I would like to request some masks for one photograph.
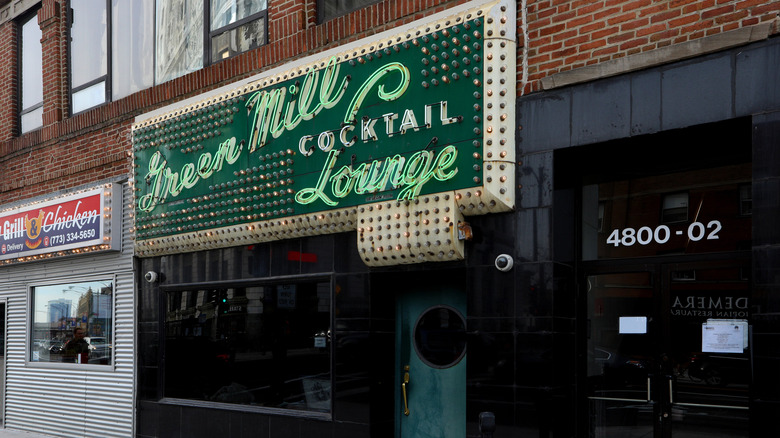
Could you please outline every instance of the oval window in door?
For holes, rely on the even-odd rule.
[[[423,312],[416,322],[414,332],[414,347],[420,359],[429,366],[440,369],[454,366],[464,357],[466,349],[466,321],[458,311],[449,306],[439,305],[430,308]]]

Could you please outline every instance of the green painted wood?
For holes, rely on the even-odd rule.
[[[455,366],[442,369],[432,367],[422,361],[415,350],[413,340],[415,324],[420,316],[428,309],[434,306],[443,305],[453,308],[465,317],[466,313],[465,292],[450,288],[439,288],[426,290],[413,290],[400,296],[397,302],[397,345],[396,436],[403,438],[438,437],[442,438],[465,437],[466,419],[466,359],[465,355]],[[401,390],[404,368],[408,363],[410,378],[407,390],[410,415],[404,415],[404,403]]]

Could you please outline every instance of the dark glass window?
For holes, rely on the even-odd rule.
[[[318,21],[322,23],[369,5],[377,3],[380,0],[318,0],[317,6],[318,8]]]
[[[425,311],[420,317],[416,324],[414,334],[414,347],[421,360],[433,368],[446,368],[456,365],[465,354],[466,346],[466,339],[465,320],[458,312],[451,308],[443,306],[437,306]]]
[[[331,380],[330,363],[331,289],[329,280],[303,280],[289,283],[212,288],[207,286],[166,292],[165,337],[165,397],[321,412],[329,412]]]
[[[43,104],[42,47],[41,43],[42,33],[37,21],[37,13],[32,13],[21,22],[21,36],[20,45],[21,60],[20,64],[21,68],[20,76],[21,80],[21,109],[20,113],[21,125],[21,132],[26,133],[42,126]]]
[[[32,318],[32,340],[29,358],[29,362],[56,362],[107,365],[112,364],[113,300],[113,280],[98,280],[97,281],[79,282],[37,286],[31,288]]]

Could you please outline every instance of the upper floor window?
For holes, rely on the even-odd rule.
[[[71,0],[71,28],[70,51],[71,75],[71,113],[78,113],[109,101],[119,99],[138,91],[173,79],[234,55],[265,44],[267,32],[267,0],[140,0],[136,1],[110,0]]]
[[[19,76],[21,80],[21,108],[20,112],[21,132],[25,133],[41,127],[43,114],[43,88],[41,30],[38,24],[37,13],[32,13],[21,22],[20,55],[21,60],[20,64],[21,70]]]
[[[72,16],[71,39],[71,68],[72,112],[77,113],[96,105],[107,101],[110,88],[108,81],[108,58],[109,54],[108,39],[109,26],[108,7],[108,2],[104,0],[71,0]]]
[[[267,1],[237,0],[210,0],[210,13],[209,36],[211,40],[211,62],[216,62],[259,46],[265,44],[266,26],[266,17]]]
[[[78,113],[111,100],[118,99],[153,85],[152,55],[154,40],[153,16],[154,9],[152,0],[127,2],[119,0],[71,0],[71,28],[70,51],[71,79],[71,103],[72,113]]]
[[[161,83],[178,77],[218,61],[257,47],[266,43],[267,27],[267,0],[156,0],[156,30],[157,36],[156,59],[156,82]]]
[[[380,0],[317,0],[318,20],[320,24],[361,8],[378,2]]]

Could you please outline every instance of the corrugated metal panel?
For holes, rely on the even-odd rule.
[[[135,333],[134,329],[135,309],[130,210],[128,206],[131,194],[128,185],[123,184],[123,239],[121,252],[68,258],[59,260],[24,264],[0,269],[0,297],[7,301],[6,369],[4,418],[6,427],[70,437],[133,437],[134,415]],[[77,368],[61,369],[46,368],[26,364],[25,358],[28,353],[29,327],[28,287],[39,282],[60,279],[65,282],[78,280],[83,274],[115,276],[114,317],[114,367],[106,365],[105,369],[84,371]]]

